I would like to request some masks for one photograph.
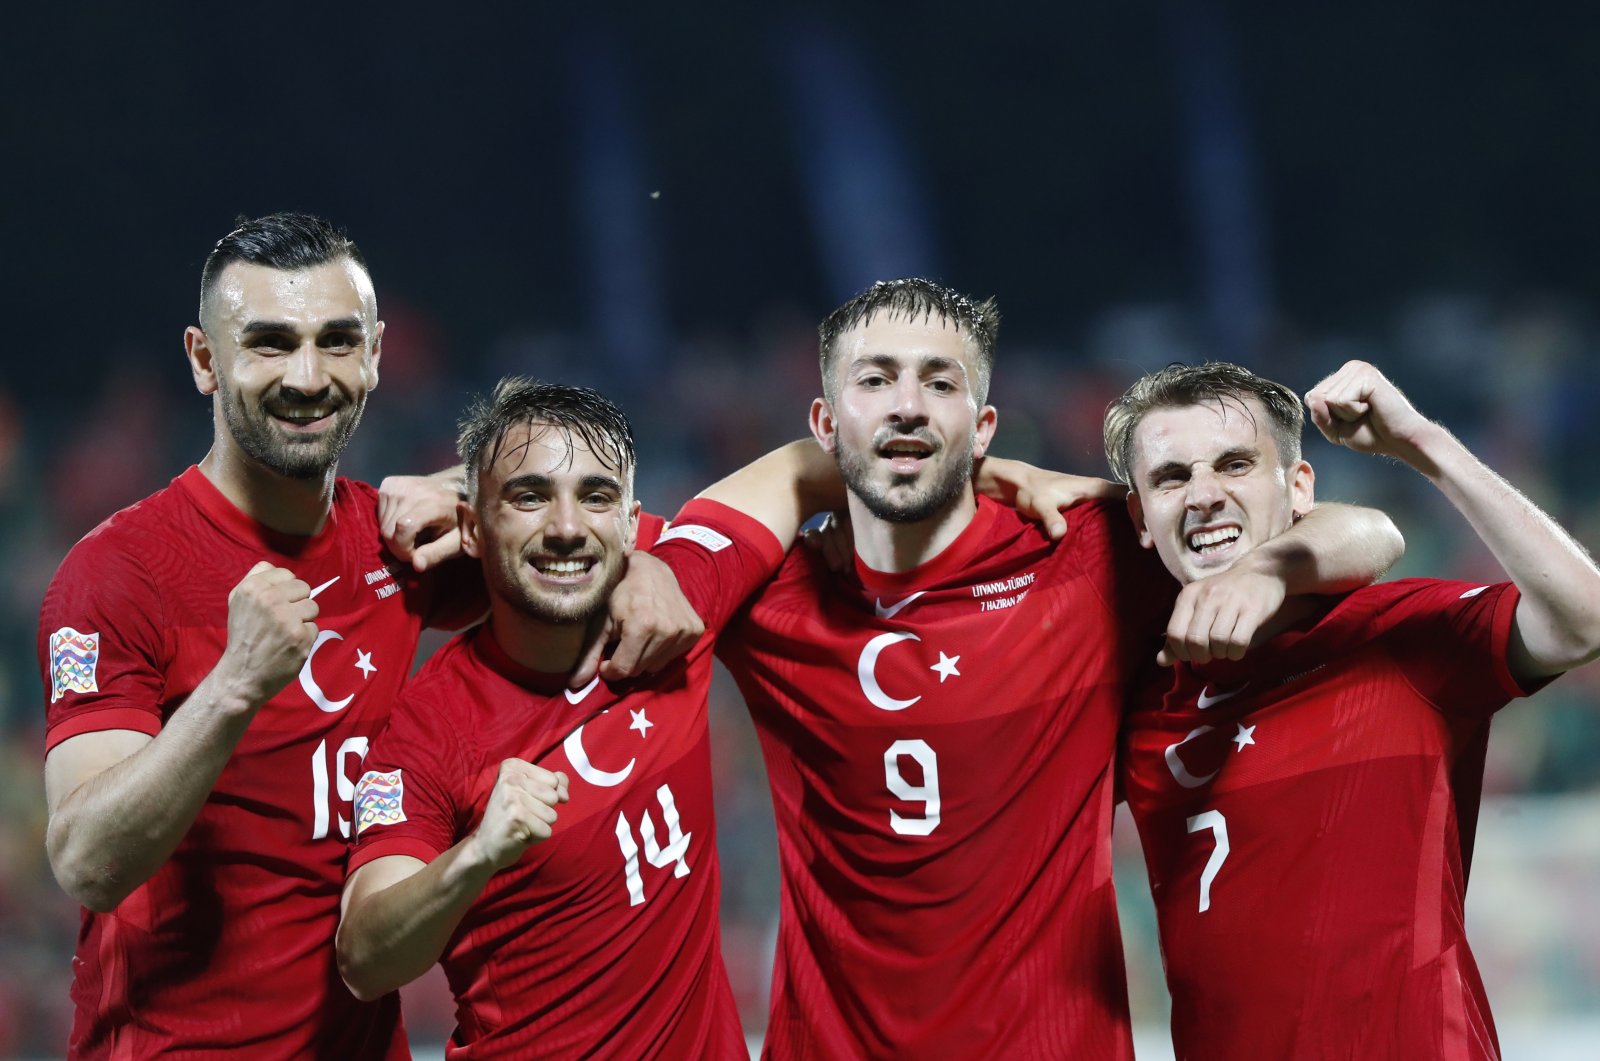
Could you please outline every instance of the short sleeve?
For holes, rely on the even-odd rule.
[[[1384,585],[1386,599],[1377,602],[1383,614],[1374,617],[1375,625],[1389,629],[1395,655],[1408,680],[1418,692],[1446,714],[1483,716],[1535,690],[1523,688],[1510,671],[1508,649],[1520,593],[1510,582],[1487,585],[1455,581],[1410,579]]]
[[[671,567],[684,593],[710,631],[720,631],[753,593],[766,584],[781,566],[785,553],[783,545],[762,523],[728,506],[708,499],[695,499],[686,504],[668,528],[659,536],[650,551]]]
[[[67,556],[52,581],[41,607],[37,646],[43,687],[47,695],[47,750],[75,735],[108,730],[132,730],[152,735],[160,733],[168,656],[161,596],[151,576],[130,550],[101,531],[81,541]]]
[[[348,873],[377,858],[392,855],[410,855],[427,863],[456,844],[462,788],[468,775],[461,744],[448,705],[428,695],[426,686],[403,693],[386,727],[375,740],[365,761],[366,769],[356,787],[354,798],[355,842],[348,864]]]

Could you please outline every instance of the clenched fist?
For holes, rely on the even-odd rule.
[[[516,862],[531,844],[550,838],[557,817],[556,804],[568,801],[568,777],[563,773],[550,771],[517,758],[509,758],[502,761],[483,816],[472,838],[478,856],[496,872]]]
[[[227,674],[229,686],[256,707],[261,706],[297,675],[309,654],[318,632],[314,621],[319,613],[317,602],[310,597],[310,587],[291,572],[262,561],[255,564],[229,594],[228,639],[219,668]]]
[[[1329,441],[1359,452],[1389,456],[1416,467],[1419,462],[1420,441],[1427,432],[1437,429],[1437,425],[1417,411],[1403,393],[1377,368],[1365,362],[1352,359],[1306,394],[1305,401],[1314,423]]]

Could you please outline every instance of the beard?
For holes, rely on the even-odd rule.
[[[537,587],[526,573],[527,565],[521,556],[502,556],[497,560],[489,589],[492,594],[506,601],[528,618],[553,625],[569,625],[589,622],[605,610],[612,592],[624,575],[625,564],[619,558],[593,582],[586,586],[564,589]]]
[[[242,451],[255,462],[287,478],[301,480],[320,479],[333,469],[359,422],[364,406],[364,398],[358,401],[339,401],[332,415],[332,423],[317,435],[300,435],[289,433],[280,428],[270,410],[284,411],[327,402],[328,393],[309,397],[275,387],[252,408],[219,372],[217,380],[224,421],[231,435]]]
[[[875,517],[889,522],[914,523],[928,519],[950,506],[970,485],[974,461],[970,448],[946,454],[941,462],[942,447],[935,449],[922,475],[891,474],[886,485],[874,481],[876,451],[882,443],[877,438],[868,452],[853,451],[840,444],[834,454],[842,477],[851,493],[858,497]],[[925,478],[921,485],[917,485],[918,477]]]

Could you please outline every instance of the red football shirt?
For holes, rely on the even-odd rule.
[[[1177,590],[1158,563],[1140,550],[1122,505],[1094,501],[1069,510],[1069,535],[1058,544],[1014,512],[981,498],[975,519],[941,555],[909,573],[834,575],[808,550],[793,550],[775,580],[722,638],[718,651],[740,684],[761,738],[775,805],[782,877],[780,926],[766,1054],[774,1057],[1131,1058],[1125,979],[1113,892],[1110,841],[1114,744],[1129,676],[1155,657],[1162,620]]]
[[[1514,586],[1404,579],[1366,588],[1342,598],[1321,616],[1257,649],[1239,663],[1180,669],[1164,699],[1130,714],[1125,741],[1125,789],[1145,850],[1173,1004],[1173,1038],[1180,1057],[1496,1058],[1499,1050],[1484,990],[1464,933],[1463,907],[1490,715],[1524,692],[1507,669],[1506,648],[1519,595]]]
[[[333,946],[354,788],[370,738],[379,730],[410,667],[422,625],[462,625],[486,607],[480,580],[466,571],[451,599],[433,598],[439,579],[422,579],[382,550],[373,487],[340,478],[326,527],[310,538],[277,534],[241,513],[194,467],[165,489],[109,518],[71,549],[52,582],[42,606],[39,644],[44,686],[49,692],[47,748],[82,733],[122,729],[154,734],[218,662],[227,639],[228,593],[258,560],[288,568],[317,591],[319,637],[300,675],[256,714],[198,817],[168,862],[108,915],[84,911],[74,965],[75,1020],[68,1054],[74,1058],[139,1058],[173,1050],[270,1058],[407,1056],[396,995],[367,1005],[352,998],[336,973]]]
[[[716,849],[707,722],[712,637],[742,599],[771,576],[783,556],[778,543],[761,525],[724,509],[724,524],[738,527],[738,542],[706,526],[677,526],[657,548],[673,554],[680,585],[709,630],[685,658],[660,674],[615,689],[598,680],[579,693],[564,690],[560,676],[540,675],[511,661],[486,625],[452,641],[417,674],[373,752],[357,798],[360,836],[349,869],[387,855],[409,855],[429,862],[475,830],[503,759],[514,756],[569,775],[570,802],[561,806],[551,839],[531,846],[518,863],[496,874],[464,916],[440,959],[457,1001],[458,1026],[446,1053],[453,1059],[497,1057],[743,1059],[747,1053],[721,954],[718,912],[720,873]],[[650,546],[662,524],[645,516],[638,545]]]

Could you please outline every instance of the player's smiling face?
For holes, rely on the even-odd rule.
[[[220,417],[219,444],[231,443],[253,461],[289,478],[320,478],[332,470],[361,417],[368,391],[377,384],[381,334],[370,280],[363,269],[347,258],[300,270],[282,270],[246,263],[231,263],[217,279],[198,344],[191,334],[190,347],[196,382],[203,393],[216,393]]]
[[[997,421],[993,407],[979,407],[973,388],[975,381],[974,353],[964,332],[937,318],[906,318],[880,311],[865,324],[838,336],[832,368],[835,375],[832,400],[818,399],[812,409],[812,430],[826,450],[834,454],[847,486],[877,518],[895,522],[919,522],[944,510],[970,488],[973,461],[985,452]]]
[[[541,622],[565,624],[586,622],[605,608],[610,593],[623,575],[627,554],[632,550],[639,506],[632,498],[632,468],[618,469],[593,452],[580,435],[565,428],[539,424],[520,424],[510,427],[499,444],[496,461],[480,472],[477,509],[466,508],[464,523],[466,552],[482,560],[491,595],[527,617]]]
[[[1255,397],[1214,404],[1155,409],[1141,419],[1134,433],[1132,474],[1136,490],[1130,497],[1130,508],[1144,547],[1156,549],[1170,573],[1186,584],[1227,569],[1251,549],[1283,532],[1313,505],[1313,472],[1304,460],[1285,469],[1266,411]]]

